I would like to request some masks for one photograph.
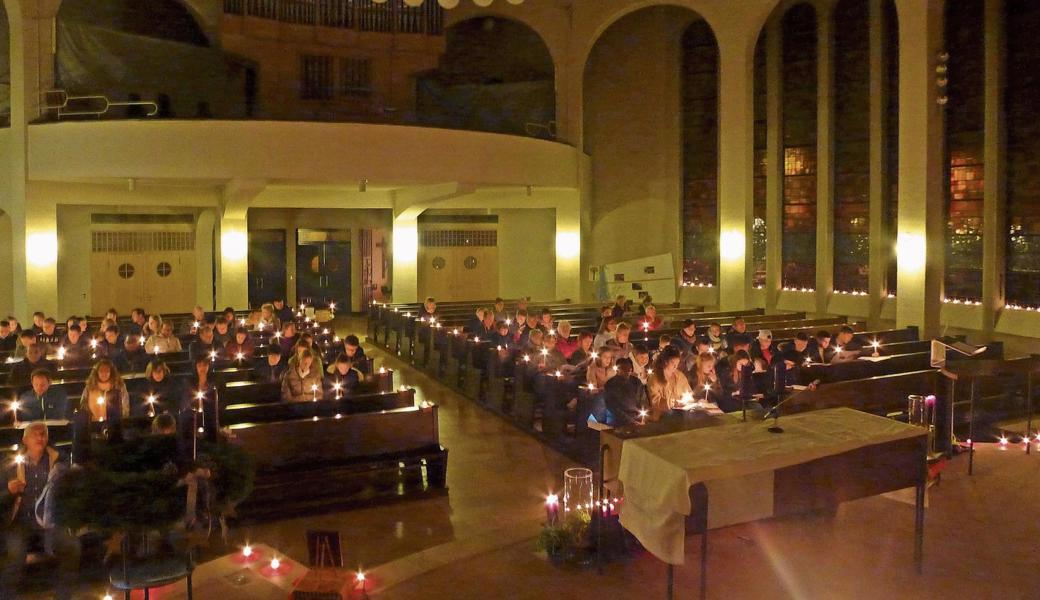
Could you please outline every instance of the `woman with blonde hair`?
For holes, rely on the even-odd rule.
[[[692,391],[689,381],[679,368],[681,356],[678,350],[670,345],[660,352],[655,360],[649,383],[650,405],[651,403],[649,420],[656,421],[666,414],[674,407],[680,406],[685,399],[692,399]]]
[[[722,393],[722,387],[716,371],[716,356],[708,352],[703,352],[696,357],[692,376],[695,380],[690,382],[694,390],[695,397],[703,401],[717,405]]]
[[[118,371],[110,359],[104,358],[96,363],[87,378],[80,402],[80,410],[88,412],[91,421],[103,421],[128,417],[130,413],[130,403],[128,391]]]

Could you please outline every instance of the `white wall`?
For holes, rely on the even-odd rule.
[[[555,238],[556,226],[555,213],[552,209],[525,209],[521,210],[499,210],[491,211],[499,217],[498,237],[499,257],[499,295],[510,300],[527,294],[535,301],[556,299]]]

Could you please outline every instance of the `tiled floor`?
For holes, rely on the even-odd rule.
[[[664,598],[665,566],[644,552],[608,565],[601,576],[591,569],[553,566],[534,550],[534,540],[544,516],[542,501],[547,490],[558,487],[568,460],[431,379],[376,350],[372,352],[377,361],[399,370],[400,382],[417,387],[421,396],[440,405],[441,442],[449,449],[448,496],[388,506],[278,521],[234,530],[232,546],[248,539],[276,547],[298,560],[306,560],[305,529],[333,529],[342,532],[346,564],[367,568],[374,584],[373,597],[392,600],[437,599]],[[931,598],[1013,599],[1040,598],[1040,452],[1027,457],[1021,451],[982,447],[977,457],[975,477],[966,477],[964,459],[954,460],[939,487],[932,490],[926,520],[926,573],[917,577],[912,566],[913,507],[880,496],[843,505],[836,515],[772,520],[718,530],[711,534],[709,597],[734,599]],[[699,544],[688,543],[688,565],[678,570],[679,597],[694,597]],[[83,598],[99,598],[104,587],[86,584]],[[347,328],[356,329],[363,323],[349,322]]]

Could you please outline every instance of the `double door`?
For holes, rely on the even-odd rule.
[[[297,233],[296,264],[296,279],[297,303],[304,303],[318,307],[325,307],[334,301],[337,311],[346,312],[350,310],[351,287],[351,248],[349,231],[299,229]]]
[[[250,307],[255,308],[278,299],[286,300],[287,260],[285,230],[256,230],[249,233],[248,273],[248,290]]]

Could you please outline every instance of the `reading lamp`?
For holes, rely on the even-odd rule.
[[[940,368],[945,366],[947,349],[951,349],[960,354],[971,357],[981,355],[988,347],[984,345],[980,346],[969,344],[954,337],[944,336],[932,340],[930,362],[931,366],[935,368]]]

